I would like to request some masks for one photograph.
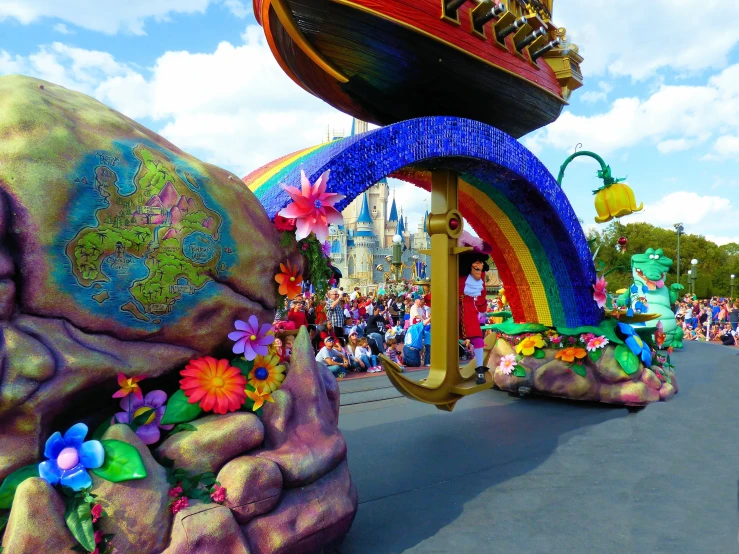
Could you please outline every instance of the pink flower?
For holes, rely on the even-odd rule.
[[[597,304],[599,308],[603,308],[606,304],[607,299],[607,295],[606,291],[607,283],[604,277],[600,277],[602,278],[597,279],[595,284],[593,285],[594,291],[593,297]]]
[[[307,251],[309,247],[308,243],[303,243],[302,245],[302,249],[303,251]]]
[[[585,343],[587,343],[592,340],[596,336],[592,333],[589,333],[581,335],[581,341]]]
[[[590,351],[594,351],[605,347],[610,341],[604,336],[600,336],[598,337],[594,337],[587,342],[586,350]]]
[[[328,236],[328,227],[329,223],[340,224],[344,221],[340,212],[334,208],[334,204],[343,199],[344,195],[326,192],[326,186],[329,176],[328,170],[312,185],[301,169],[301,188],[280,185],[294,201],[277,214],[283,217],[297,219],[296,240],[302,240],[314,232],[319,242],[324,242]]]
[[[510,355],[503,356],[500,361],[500,365],[496,369],[500,371],[506,375],[510,375],[517,364],[516,358],[516,354],[508,354]]]
[[[558,336],[553,336],[550,338],[550,342],[553,344],[561,344],[563,337],[560,335],[556,335]]]
[[[189,500],[185,497],[179,497],[170,505],[170,509],[173,514],[176,514],[183,509],[189,507]]]
[[[226,488],[217,484],[212,488],[211,499],[216,503],[223,503],[226,498]]]
[[[177,485],[168,491],[168,495],[171,497],[175,498],[179,496],[183,493],[183,490],[180,483],[177,484]]]
[[[95,544],[97,544],[101,542],[104,534],[102,530],[96,530],[94,533],[94,538]]]
[[[95,504],[91,509],[92,522],[95,523],[102,517],[103,513],[103,509],[101,504]]]
[[[288,219],[278,215],[274,219],[274,224],[277,230],[283,232],[291,232],[296,230],[296,219]]]
[[[272,325],[266,324],[260,325],[256,316],[252,315],[247,323],[238,319],[235,323],[235,327],[237,331],[229,333],[228,338],[236,342],[233,347],[233,352],[237,354],[244,354],[245,359],[250,361],[255,359],[257,355],[264,356],[268,354],[268,346],[274,342],[274,335],[269,333],[272,331]]]

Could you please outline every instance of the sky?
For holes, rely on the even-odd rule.
[[[249,0],[0,0],[0,75],[18,73],[37,77],[90,95],[148,127],[199,158],[242,175],[287,153],[322,142],[329,132],[350,132],[351,119],[297,87],[278,67],[253,16]],[[578,147],[599,153],[612,168],[614,176],[624,177],[646,209],[621,220],[625,222],[646,221],[668,229],[682,221],[687,233],[700,234],[720,244],[739,241],[739,36],[732,24],[721,25],[727,9],[726,1],[708,0],[698,3],[682,0],[560,0],[555,3],[554,21],[580,49],[585,86],[573,93],[568,107],[556,122],[521,139],[556,176],[562,161]],[[592,191],[599,186],[596,161],[582,158],[569,166],[562,185],[585,228],[595,225]],[[396,194],[414,230],[425,208],[417,188],[395,181]]]

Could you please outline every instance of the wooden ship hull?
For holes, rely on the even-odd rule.
[[[577,47],[563,43],[565,30],[556,28],[551,22],[551,0],[517,0],[508,8],[497,8],[495,17],[490,17],[497,2],[487,0],[481,4],[468,0],[452,10],[446,8],[456,0],[254,0],[255,15],[263,27],[270,47],[282,69],[301,87],[338,109],[359,119],[380,125],[385,125],[416,117],[444,115],[475,119],[494,126],[517,137],[549,124],[559,116],[571,92],[582,84]],[[480,26],[478,17],[486,10],[489,20]]]

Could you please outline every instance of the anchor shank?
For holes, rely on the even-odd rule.
[[[430,387],[448,380],[455,380],[453,375],[457,373],[459,364],[458,347],[458,257],[451,252],[458,242],[445,232],[431,233],[431,293],[433,300],[432,334],[435,338],[431,345],[431,369],[427,383]],[[440,169],[432,172],[431,201],[431,215],[441,215],[458,209],[458,175],[455,171]]]

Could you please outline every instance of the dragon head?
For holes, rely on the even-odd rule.
[[[631,257],[633,273],[635,280],[644,284],[652,291],[664,287],[664,281],[667,273],[671,267],[673,262],[672,260],[664,256],[662,248],[657,250],[649,248],[642,254],[637,254]]]

